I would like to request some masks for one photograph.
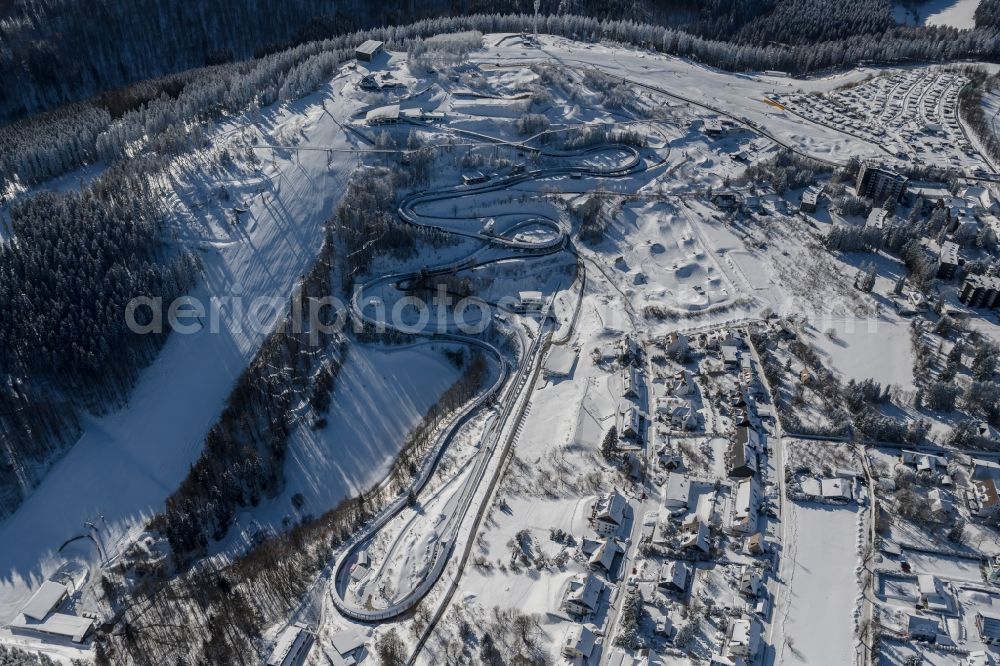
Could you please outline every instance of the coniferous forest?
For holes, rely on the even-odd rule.
[[[0,122],[77,101],[141,81],[200,67],[238,61],[277,52],[299,44],[386,25],[403,25],[425,19],[473,15],[533,14],[534,0],[431,0],[420,3],[392,0],[378,3],[319,0],[258,0],[236,3],[217,1],[192,3],[181,0],[11,0],[0,7]],[[644,23],[676,29],[697,37],[760,47],[782,47],[881,35],[894,28],[891,0],[862,0],[850,3],[826,0],[545,0],[538,5],[540,13],[547,16],[631,16]],[[997,2],[984,0],[977,13],[977,25],[989,29],[997,28]],[[183,82],[177,81],[163,88],[149,87],[139,93],[124,93],[135,102],[149,95],[175,96]],[[909,36],[937,41],[950,31],[930,28],[912,32]],[[121,110],[113,92],[101,105],[112,115]],[[794,69],[801,71],[812,67],[805,58]]]

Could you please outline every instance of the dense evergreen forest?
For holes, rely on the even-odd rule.
[[[248,0],[243,2],[168,0],[8,0],[0,5],[0,123],[142,81],[204,66],[250,59],[311,41],[387,25],[403,25],[427,18],[467,16],[474,14],[533,14],[535,0],[386,0],[377,4],[360,0]],[[891,0],[862,0],[850,3],[833,0],[541,0],[539,13],[549,16],[633,17],[639,22],[681,30],[693,36],[756,46],[801,45],[883,33],[894,28]],[[997,0],[984,0],[976,16],[979,26],[997,27]],[[105,111],[115,116],[115,100],[107,100]],[[177,83],[155,93],[177,94]]]
[[[976,9],[974,17],[976,26],[980,28],[1000,28],[1000,0],[981,0]]]
[[[192,287],[198,270],[196,258],[161,241],[166,213],[151,179],[159,161],[151,157],[113,166],[81,191],[49,192],[17,200],[10,210],[9,230],[17,242],[0,243],[0,432],[0,517],[13,508],[35,483],[38,468],[63,450],[68,438],[75,434],[81,409],[99,413],[109,406],[124,403],[140,371],[156,354],[167,334],[135,335],[127,329],[123,315],[127,303],[137,295],[163,298],[167,303]]]

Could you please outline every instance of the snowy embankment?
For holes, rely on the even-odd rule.
[[[459,370],[438,349],[462,350],[463,346],[419,343],[401,347],[379,347],[356,344],[350,346],[332,396],[327,425],[320,429],[296,427],[289,440],[288,458],[285,462],[285,485],[280,495],[240,514],[225,545],[241,549],[257,530],[282,531],[285,519],[296,521],[303,515],[318,516],[344,499],[371,488],[386,477],[408,434],[440,397],[459,377]],[[293,502],[301,504],[301,509],[295,510]]]
[[[857,506],[837,507],[815,504],[801,504],[789,502],[786,506],[791,508],[792,531],[786,553],[793,563],[790,580],[785,581],[782,594],[789,598],[775,600],[785,644],[776,643],[776,663],[815,666],[843,666],[853,663],[855,640],[854,616],[857,611],[857,598],[860,592],[857,574],[859,565],[858,542],[863,538],[861,513]]]
[[[174,195],[169,198],[179,241],[203,252],[204,278],[193,296],[205,302],[239,295],[247,305],[256,297],[275,298],[276,308],[259,315],[247,307],[223,307],[218,334],[205,328],[192,335],[172,335],[153,364],[144,371],[126,407],[85,423],[82,436],[0,529],[0,624],[11,620],[37,585],[63,562],[57,551],[67,539],[90,532],[105,551],[92,560],[113,556],[177,487],[200,453],[206,432],[219,416],[233,384],[281,312],[295,284],[312,263],[321,244],[323,222],[332,214],[356,161],[351,153],[279,150],[258,152],[263,161],[259,183],[226,182],[236,199],[251,199],[241,225],[230,226],[228,206],[212,198],[220,184],[207,163],[178,167],[173,180]],[[292,105],[258,114],[250,125],[266,143],[276,143],[283,127],[292,123],[301,142],[342,149],[352,147],[332,116],[347,118],[356,105],[338,93],[345,81],[336,78],[329,87]],[[246,125],[238,121],[219,129],[222,136],[240,131]]]

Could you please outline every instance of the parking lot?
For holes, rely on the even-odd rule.
[[[889,155],[903,162],[949,167],[970,171],[982,165],[973,146],[967,139],[958,120],[958,95],[968,81],[967,77],[953,72],[920,70],[876,76],[857,85],[825,94],[784,93],[771,96],[788,111],[816,123],[835,129],[878,145]]]

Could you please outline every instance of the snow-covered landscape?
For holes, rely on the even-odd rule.
[[[0,276],[23,285],[0,296],[11,315],[0,334],[15,350],[0,358],[0,664],[548,664],[698,666],[987,666],[1000,662],[1000,164],[998,67],[960,51],[828,67],[828,48],[806,72],[739,66],[723,42],[639,24],[603,24],[552,14],[541,30],[536,16],[435,19],[261,50],[254,58],[101,94],[101,106],[29,116],[0,137],[18,159],[0,162]],[[985,45],[982,24],[994,5],[960,1],[880,4],[893,39],[934,40],[948,30]],[[741,50],[739,58],[766,58],[798,44]],[[47,131],[62,138],[48,151],[24,149]]]

